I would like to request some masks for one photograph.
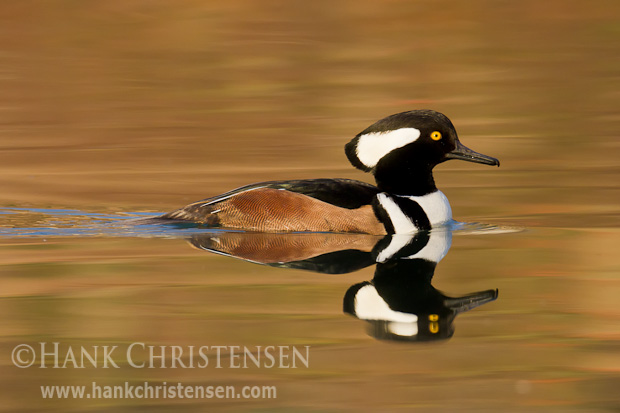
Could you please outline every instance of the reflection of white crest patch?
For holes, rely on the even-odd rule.
[[[377,292],[374,286],[370,285],[366,285],[359,290],[355,296],[355,313],[358,318],[365,320],[382,320],[406,323],[415,323],[418,319],[417,315],[395,311],[390,308]]]
[[[381,158],[382,158],[393,150],[404,146],[417,140],[420,135],[420,130],[413,128],[403,128],[385,132],[375,132],[361,135],[356,146],[356,153],[358,158],[366,167],[371,168],[375,167]]]
[[[418,334],[418,327],[417,323],[389,322],[387,328],[391,333],[399,336],[410,337],[414,336]]]

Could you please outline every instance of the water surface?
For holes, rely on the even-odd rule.
[[[16,2],[0,5],[0,358],[0,409],[7,411],[437,411],[513,411],[602,412],[618,410],[620,378],[619,186],[618,5],[602,0],[586,4],[559,2],[390,2],[310,4],[155,2]],[[347,163],[342,145],[371,123],[391,113],[425,107],[447,113],[465,146],[501,159],[500,169],[452,161],[437,167],[435,181],[451,201],[455,218],[468,224],[454,229],[450,251],[434,269],[431,286],[451,297],[498,289],[498,298],[456,317],[452,337],[427,342],[377,339],[365,321],[343,312],[344,297],[351,287],[375,279],[376,264],[337,274],[320,273],[279,265],[262,265],[196,248],[192,236],[220,237],[222,232],[188,227],[134,227],[125,220],[150,216],[246,184],[263,180],[339,177],[371,181]],[[10,354],[19,343],[60,342],[64,347],[116,345],[124,350],[134,342],[157,346],[310,346],[309,368],[134,368],[119,360],[120,368],[16,368]],[[143,382],[278,387],[276,399],[43,400],[39,385],[87,384],[93,381],[106,385]],[[378,240],[354,240],[354,245],[369,250]]]

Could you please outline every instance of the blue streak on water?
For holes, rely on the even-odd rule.
[[[8,227],[0,218],[0,237],[8,238],[37,237],[145,237],[186,238],[196,234],[231,232],[245,232],[245,231],[215,228],[205,228],[193,223],[140,223],[135,220],[139,218],[153,218],[161,213],[135,212],[127,212],[116,215],[100,213],[95,213],[69,209],[17,208],[0,208],[0,215],[13,216],[17,214],[34,214],[46,216],[40,226],[24,227]],[[444,228],[458,234],[515,232],[520,230],[515,228],[506,228],[480,223],[467,223],[453,221]]]
[[[41,226],[17,227],[10,227],[0,219],[0,237],[10,238],[33,237],[150,237],[185,238],[198,233],[219,233],[228,230],[201,228],[197,224],[159,223],[138,224],[134,221],[139,218],[151,218],[160,215],[160,213],[128,212],[117,215],[87,212],[78,210],[64,209],[18,208],[5,208],[0,210],[0,215],[11,216],[18,214],[37,214],[40,221],[40,215],[45,215]]]
[[[38,213],[55,216],[77,216],[81,217],[85,216],[89,217],[105,219],[130,219],[138,217],[154,217],[162,214],[160,213],[155,213],[135,212],[125,213],[122,215],[113,215],[98,213],[94,213],[77,210],[67,209],[54,209],[32,208],[8,208],[4,209],[0,209],[0,214],[13,214],[18,213],[15,211],[31,213]]]

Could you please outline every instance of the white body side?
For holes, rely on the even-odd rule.
[[[436,190],[436,191],[426,195],[420,196],[404,196],[407,198],[417,202],[426,214],[432,227],[447,223],[452,219],[452,214],[451,207],[447,198],[440,190]]]
[[[415,202],[421,207],[428,219],[432,228],[452,221],[452,211],[447,197],[440,191],[436,190],[435,192],[421,196],[398,196],[409,199]],[[388,195],[384,193],[376,195],[379,202],[388,215],[396,234],[411,234],[416,232],[420,229],[414,223],[400,208],[396,202]]]
[[[419,230],[415,225],[404,213],[391,197],[384,193],[378,193],[377,198],[381,206],[388,215],[396,234],[411,234],[416,232]]]

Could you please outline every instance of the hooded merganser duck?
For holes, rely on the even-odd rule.
[[[380,120],[355,136],[345,147],[345,153],[353,166],[374,175],[377,186],[349,179],[329,179],[273,181],[245,186],[221,195],[199,201],[158,217],[158,219],[195,222],[206,226],[264,232],[345,232],[374,234],[411,233],[448,223],[452,220],[451,208],[446,197],[435,185],[432,170],[436,165],[450,159],[457,159],[489,165],[500,165],[497,159],[473,151],[461,144],[451,121],[443,114],[430,110],[413,110],[392,115]]]

